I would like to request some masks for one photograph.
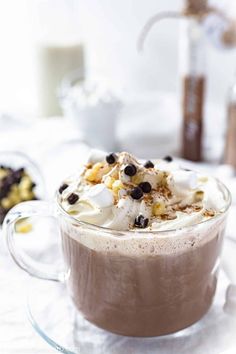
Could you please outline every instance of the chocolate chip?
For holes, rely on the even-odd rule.
[[[148,160],[144,165],[145,168],[154,168],[154,163],[153,165],[152,161]]]
[[[8,190],[7,190],[3,188],[1,188],[0,191],[0,200],[6,197],[8,193]]]
[[[7,209],[6,211],[3,207],[0,207],[0,224],[2,224],[7,213]]]
[[[143,182],[139,184],[139,186],[142,190],[144,193],[150,193],[152,188],[150,183],[148,182]]]
[[[127,176],[134,176],[136,174],[137,170],[136,166],[132,164],[130,164],[125,167],[124,172]]]
[[[68,184],[65,183],[61,185],[59,189],[59,193],[62,194],[64,190],[68,187]]]
[[[7,176],[3,178],[1,182],[1,192],[2,192],[6,195],[9,191],[11,186],[11,182],[8,177],[9,176]]]
[[[5,177],[5,182],[4,183],[8,185],[10,188],[11,186],[11,185],[15,183],[15,179],[13,174],[9,175]]]
[[[172,162],[173,160],[174,159],[170,156],[166,156],[162,159],[165,160],[167,162]]]
[[[144,217],[143,215],[140,215],[135,218],[134,226],[138,227],[139,228],[146,228],[148,225],[149,219]]]
[[[108,164],[114,164],[115,163],[117,159],[117,155],[114,153],[110,153],[110,154],[106,156],[106,160]]]
[[[14,172],[22,173],[21,174],[25,173],[25,169],[23,167],[18,169]]]
[[[14,183],[19,184],[23,176],[24,170],[22,167],[21,169],[19,169],[15,171],[14,171],[12,175],[14,180]]]
[[[14,176],[14,182],[15,184],[19,184],[21,182],[22,176]]]
[[[141,188],[139,187],[135,187],[131,192],[130,194],[133,199],[137,200],[143,197],[143,192]]]
[[[72,205],[76,203],[78,201],[79,197],[77,194],[73,193],[71,193],[68,198],[68,203]]]

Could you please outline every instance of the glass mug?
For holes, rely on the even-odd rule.
[[[212,303],[216,288],[224,232],[227,213],[231,202],[230,192],[221,182],[217,181],[218,185],[224,196],[225,204],[223,212],[211,218],[194,225],[166,231],[117,231],[79,221],[64,211],[59,202],[58,193],[54,204],[41,201],[24,202],[13,208],[5,218],[4,225],[9,250],[16,263],[31,275],[43,279],[66,282],[69,293],[76,307],[88,321],[104,329],[121,335],[142,337],[155,336],[173,333],[191,325],[200,319],[208,310]],[[58,274],[45,271],[45,267],[29,257],[15,247],[14,229],[16,222],[23,218],[33,216],[55,216],[59,225],[62,242],[62,246],[66,268],[66,272]]]

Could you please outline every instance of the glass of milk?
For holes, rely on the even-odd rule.
[[[36,36],[36,60],[37,80],[38,102],[40,115],[47,117],[61,115],[61,111],[57,95],[57,90],[63,78],[70,72],[76,69],[80,69],[84,74],[84,46],[81,39],[81,30],[79,25],[77,16],[78,12],[76,1],[70,0],[37,0],[34,4],[34,15],[33,17]]]

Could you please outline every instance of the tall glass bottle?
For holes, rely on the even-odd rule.
[[[180,19],[181,23],[179,41],[179,48],[180,58],[179,63],[180,71],[181,85],[182,123],[182,157],[195,161],[201,161],[205,157],[203,149],[205,139],[203,130],[205,110],[205,95],[208,73],[206,69],[207,59],[206,51],[208,42],[219,50],[226,49],[236,48],[236,21],[232,14],[227,15],[224,8],[222,10],[216,6],[212,6],[208,0],[185,0],[183,8],[179,11],[170,11],[160,12],[151,17],[144,27],[140,35],[138,44],[141,49],[148,32],[154,24],[164,19]]]
[[[236,78],[235,81],[230,90],[228,98],[227,120],[226,142],[225,148],[224,161],[226,164],[230,164],[231,165],[236,169]]]
[[[184,12],[185,16],[181,24],[180,47],[180,66],[182,86],[182,105],[183,119],[182,142],[182,156],[187,159],[195,161],[202,161],[203,122],[204,106],[205,90],[206,80],[205,76],[206,60],[206,40],[201,22],[201,14],[205,13],[207,9],[207,0],[201,0],[197,2],[192,0],[186,0]]]

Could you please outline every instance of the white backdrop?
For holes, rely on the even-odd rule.
[[[88,60],[93,69],[134,90],[152,89],[151,90],[176,92],[178,85],[177,75],[178,59],[177,52],[178,30],[178,23],[174,21],[163,23],[154,27],[147,40],[144,53],[141,55],[136,52],[136,42],[139,31],[147,19],[153,14],[161,10],[181,8],[182,0],[118,0],[72,0],[75,4],[78,16],[78,22],[81,27],[81,33],[87,46]],[[0,41],[1,45],[0,56],[0,110],[5,110],[24,113],[31,113],[36,111],[36,101],[33,44],[34,37],[33,33],[32,4],[40,0],[0,0]],[[208,69],[210,76],[208,90],[211,100],[220,103],[224,102],[227,89],[233,78],[233,74],[236,68],[236,50],[220,53],[213,48],[209,48],[208,63]],[[236,5],[234,0],[214,0],[220,4]]]
[[[149,17],[159,11],[170,9],[179,9],[184,1],[178,0],[121,0],[117,1],[105,0],[88,0],[80,2],[81,14],[81,21],[85,37],[93,54],[91,58],[91,62],[94,67],[118,80],[134,89],[156,89],[160,91],[174,91],[177,87],[177,67],[178,57],[177,53],[178,45],[178,21],[166,21],[155,26],[150,33],[147,40],[144,53],[140,55],[136,50],[136,41],[141,28]],[[208,69],[210,76],[209,90],[211,98],[217,100],[221,99],[233,78],[233,74],[236,69],[236,50],[220,52],[210,47],[208,49]],[[234,0],[223,1],[219,0],[214,2],[230,7],[235,4]]]

